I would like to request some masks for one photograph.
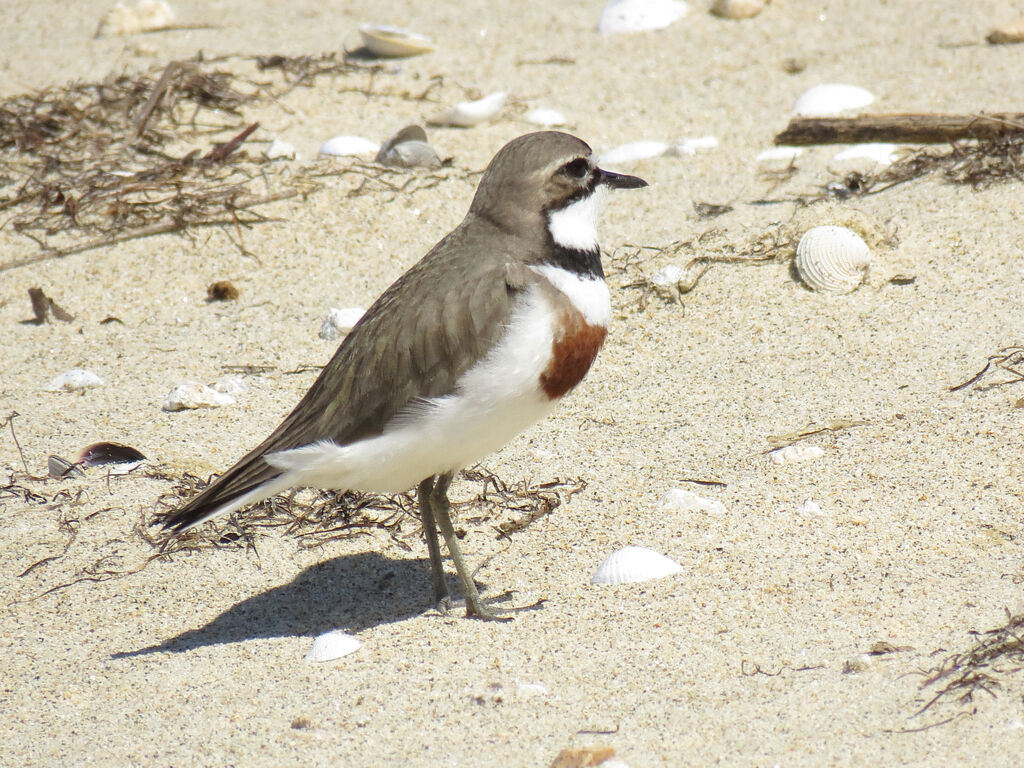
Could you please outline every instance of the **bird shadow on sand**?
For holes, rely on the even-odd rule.
[[[426,559],[391,560],[373,551],[338,557],[304,569],[290,582],[250,597],[228,609],[202,627],[185,632],[154,645],[135,650],[113,653],[110,658],[118,659],[164,652],[183,652],[207,646],[233,643],[262,638],[317,635],[335,629],[357,632],[371,626],[398,621],[422,614],[433,607],[430,584],[430,565]]]

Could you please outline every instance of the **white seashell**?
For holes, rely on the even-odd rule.
[[[1024,42],[1024,17],[1015,20],[999,26],[993,29],[986,38],[987,42],[991,44],[1008,44]]]
[[[769,454],[773,463],[778,464],[797,463],[816,459],[823,455],[824,451],[819,446],[802,444],[793,444],[771,451]]]
[[[264,152],[264,156],[268,159],[272,160],[279,159],[285,159],[294,160],[297,156],[296,148],[290,143],[280,139],[274,139]]]
[[[372,155],[378,152],[379,148],[378,144],[362,137],[349,135],[340,135],[332,138],[323,143],[318,152],[319,156],[349,156]]]
[[[820,517],[824,514],[820,506],[808,497],[800,506],[797,510],[799,514],[815,516]]]
[[[315,638],[311,648],[305,657],[306,661],[316,663],[330,661],[351,654],[360,648],[362,644],[359,639],[340,630],[335,630],[320,635]]]
[[[705,136],[685,140],[674,146],[669,148],[668,154],[682,155],[686,156],[695,155],[698,150],[711,149],[717,148],[719,144],[717,137],[711,136]]]
[[[684,268],[676,264],[668,264],[655,272],[651,278],[651,283],[656,286],[662,286],[666,287],[673,286],[680,282],[686,273]]]
[[[813,290],[823,292],[848,293],[856,289],[864,280],[870,267],[871,255],[868,245],[856,232],[844,227],[826,225],[810,228],[801,238],[796,249],[796,267],[802,281]]]
[[[758,154],[756,158],[756,162],[766,165],[788,165],[803,153],[803,149],[799,147],[789,146],[777,146],[765,150]]]
[[[334,340],[350,332],[366,312],[361,308],[346,308],[342,309],[331,308],[323,322],[318,334],[321,339],[328,340]]]
[[[168,3],[163,0],[139,0],[136,7],[139,20],[143,31],[153,31],[167,28],[175,22],[175,13]]]
[[[536,108],[526,113],[525,118],[528,122],[545,127],[559,126],[567,124],[567,120],[563,113],[557,110],[549,108]]]
[[[609,0],[602,12],[597,27],[598,33],[609,34],[662,29],[684,16],[689,10],[687,3],[674,0]]]
[[[442,162],[432,147],[428,144],[426,134],[423,128],[417,125],[410,125],[405,127],[385,142],[375,157],[375,162],[392,167],[412,168],[416,167],[439,168]]]
[[[102,386],[106,383],[98,376],[90,371],[78,368],[73,368],[55,377],[47,387],[47,391],[60,391],[79,392],[96,387]]]
[[[529,696],[544,696],[548,695],[548,689],[542,684],[517,682],[516,691],[518,695],[526,697]]]
[[[829,163],[829,171],[839,174],[855,171],[868,172],[880,167],[891,165],[897,158],[896,152],[897,148],[895,144],[883,143],[865,143],[851,146],[835,155]]]
[[[236,398],[248,392],[249,386],[244,377],[238,374],[227,374],[216,380],[211,386],[216,391]]]
[[[618,146],[600,155],[599,162],[602,166],[606,164],[612,165],[628,163],[664,155],[670,150],[670,145],[663,142],[647,140],[642,140]]]
[[[666,492],[659,501],[659,510],[684,513],[703,512],[710,514],[724,514],[728,511],[720,501],[702,497],[688,490],[680,488],[673,488]]]
[[[612,553],[602,562],[592,577],[592,584],[603,584],[634,583],[665,577],[683,571],[682,566],[666,556],[648,548],[632,546],[627,546]]]
[[[715,0],[710,10],[712,14],[723,18],[736,19],[741,19],[750,18],[759,14],[763,9],[765,5],[765,0]]]
[[[466,101],[458,103],[448,110],[427,119],[428,124],[459,127],[470,127],[490,120],[498,114],[504,106],[507,99],[508,93],[504,91],[495,92],[475,101]]]
[[[358,29],[366,48],[376,55],[382,57],[407,57],[432,52],[435,48],[430,38],[404,29],[388,25],[364,24],[359,25]]]
[[[858,86],[843,84],[819,84],[808,89],[796,100],[792,112],[794,116],[815,117],[835,116],[845,112],[853,111],[870,104],[875,101],[875,96],[865,89]]]
[[[134,8],[119,2],[103,16],[100,27],[105,34],[119,36],[130,35],[145,31],[154,31],[167,28],[175,22],[175,15],[169,4],[160,0],[140,0]]]
[[[236,401],[232,396],[220,392],[206,385],[193,381],[187,381],[179,384],[172,389],[162,407],[163,410],[170,412],[203,408],[213,408],[232,404]]]

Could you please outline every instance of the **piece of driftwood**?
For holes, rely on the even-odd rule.
[[[866,115],[851,117],[798,117],[792,119],[786,129],[774,138],[775,145],[799,146],[823,144],[845,144],[883,142],[915,144],[934,143],[946,143],[966,139],[992,139],[1013,135],[1024,135],[1024,114],[995,113],[991,114],[959,115],[918,113],[914,114]]]

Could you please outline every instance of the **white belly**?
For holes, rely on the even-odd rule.
[[[540,389],[540,376],[550,360],[554,332],[552,311],[538,290],[530,290],[510,320],[507,334],[482,361],[462,375],[453,394],[423,401],[402,410],[388,423],[381,435],[345,445],[324,441],[266,456],[268,463],[286,472],[289,485],[387,493],[407,490],[429,476],[469,466],[498,449],[550,412],[554,405]]]

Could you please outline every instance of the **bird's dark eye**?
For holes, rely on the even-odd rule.
[[[562,166],[561,171],[569,177],[577,179],[583,179],[589,170],[589,162],[584,158],[578,158]]]

